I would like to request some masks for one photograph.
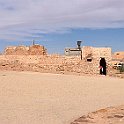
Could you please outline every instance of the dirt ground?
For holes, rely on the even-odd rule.
[[[12,72],[0,71],[0,124],[69,124],[77,118],[81,117],[82,115],[86,115],[90,112],[98,110],[104,108],[112,106],[116,106],[124,104],[124,79],[117,78],[105,76],[84,76],[56,74],[49,74],[33,72]]]

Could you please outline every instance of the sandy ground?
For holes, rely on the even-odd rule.
[[[86,76],[63,75],[57,74],[46,74],[31,72],[2,72],[1,70],[0,75],[0,124],[68,124],[77,118],[81,117],[83,115],[96,110],[103,108],[124,104],[124,79],[113,78],[102,76],[95,77],[95,76],[90,77]]]

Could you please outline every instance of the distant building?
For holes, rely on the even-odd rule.
[[[113,59],[120,60],[124,60],[124,52],[122,51],[120,52],[115,52],[113,55]]]
[[[77,48],[65,48],[65,55],[68,56],[80,56],[81,54],[81,50]]]
[[[113,66],[119,64],[120,63],[124,63],[124,52],[122,51],[120,52],[116,52],[112,54],[112,59],[111,63]]]
[[[65,55],[68,56],[81,56],[82,55],[81,46],[81,42],[83,41],[77,41],[77,48],[65,48]]]

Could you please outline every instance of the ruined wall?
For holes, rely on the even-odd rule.
[[[28,55],[28,52],[29,48],[25,46],[17,46],[13,52],[13,55]]]
[[[32,45],[34,46],[30,46],[29,49],[29,55],[46,55],[46,48],[45,50],[44,46],[36,45]]]
[[[4,54],[9,55],[14,55],[15,49],[17,47],[12,46],[11,47],[7,47],[4,51]]]
[[[4,54],[7,55],[46,55],[47,53],[45,48],[44,47],[44,46],[37,45],[33,45],[28,47],[24,46],[18,46],[14,47],[16,46],[11,47],[7,47],[4,51]]]
[[[80,60],[80,57],[72,57],[58,56],[52,55],[42,56],[36,55],[38,56],[31,55],[27,56],[9,55],[3,55],[1,56],[0,57],[0,70],[7,70],[24,71],[32,71],[45,72],[60,73],[58,72],[68,73],[68,72],[72,73],[89,74],[98,74],[99,72],[99,67],[98,63],[95,62],[95,60],[89,63],[87,63],[83,60]]]
[[[108,61],[112,60],[111,59],[112,52],[111,48],[107,48],[109,47],[105,48],[93,48],[93,55],[95,58],[99,57],[97,58],[101,57],[104,58]]]
[[[101,48],[87,47],[83,47],[82,52],[83,57],[82,61],[80,56],[69,56],[51,55],[46,55],[46,50],[44,47],[37,45],[32,45],[34,46],[26,47],[22,47],[22,46],[10,48],[5,50],[5,55],[0,55],[0,70],[10,70],[25,71],[29,71],[48,72],[53,72],[58,73],[60,72],[65,73],[67,72],[85,74],[99,74],[99,65],[100,57],[104,57],[106,59],[107,63],[108,64],[111,59],[111,48]],[[87,59],[92,59],[92,61],[87,61]],[[14,54],[13,52],[14,50]]]
[[[99,61],[101,57],[106,59],[107,62],[111,61],[112,58],[111,55],[112,57],[111,48],[106,47],[108,48],[100,47],[102,48],[97,47],[99,48],[95,47],[91,47],[85,46],[87,47],[83,47],[82,50],[82,57],[84,58],[88,58],[86,57],[91,56],[93,60],[94,59],[97,59]]]

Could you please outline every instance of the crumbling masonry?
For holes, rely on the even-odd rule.
[[[25,71],[30,71],[47,72],[58,73],[60,72],[65,73],[67,72],[85,74],[99,74],[99,65],[100,57],[101,57],[105,58],[107,63],[109,63],[111,60],[111,48],[101,48],[87,47],[83,47],[82,50],[82,55],[83,59],[81,61],[80,56],[68,56],[52,55],[48,55],[45,48],[43,46],[37,45],[32,45],[34,46],[27,47],[25,46],[9,47],[6,49],[3,55],[0,55],[0,70],[6,70]]]

